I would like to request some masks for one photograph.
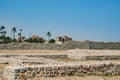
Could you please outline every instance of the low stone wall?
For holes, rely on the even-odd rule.
[[[60,54],[52,53],[42,53],[38,54],[0,54],[0,63],[4,63],[5,64],[11,62],[12,59],[16,59],[16,61],[19,59],[23,61],[23,63],[29,63],[31,61],[31,63],[35,63],[36,62],[37,63],[38,61],[38,64],[40,60],[38,60],[42,58],[47,59],[66,59],[68,55],[66,54],[58,53]],[[22,60],[22,57],[23,59],[30,58],[26,60]],[[34,59],[35,58],[35,59],[39,59],[37,60],[31,60]]]
[[[38,54],[21,54],[23,55],[19,54],[0,54],[0,57],[6,57],[6,58],[18,56],[22,56],[35,57],[41,57],[49,59],[62,58],[67,58],[67,54],[59,54],[61,53],[56,54],[52,53],[48,54],[49,53],[45,54],[47,53],[42,53]]]
[[[69,54],[68,52],[68,58],[76,60],[120,60],[120,51],[118,50],[81,50],[78,49],[74,50],[68,50]]]
[[[91,63],[93,64],[88,63],[90,64],[77,64],[73,65],[75,64],[70,65],[72,64],[56,65],[46,65],[26,66],[22,67],[18,66],[20,67],[15,66],[17,67],[9,66],[5,67],[4,73],[3,76],[3,80],[29,80],[30,78],[37,77],[49,77],[64,76],[71,76],[75,75],[79,76],[88,75],[120,75],[120,63],[101,63],[97,64]]]
[[[67,58],[67,54],[49,54],[51,55],[47,54],[44,54],[40,55],[27,55],[25,56],[32,57],[41,57],[49,59],[62,59]]]
[[[108,56],[104,55],[102,56],[85,56],[85,60],[120,60],[120,56],[114,55],[106,55]]]
[[[0,50],[4,50],[2,49],[7,50],[5,49],[13,50],[17,50],[21,49],[24,50],[22,49],[27,50],[25,49],[30,50],[65,50],[78,48],[81,49],[89,49],[104,50],[104,49],[111,50],[120,50],[120,42],[100,42],[86,41],[68,41],[64,43],[65,44],[60,45],[53,43],[16,43],[4,44],[0,44]]]

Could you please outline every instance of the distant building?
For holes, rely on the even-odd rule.
[[[27,37],[19,37],[17,40],[17,42],[24,42],[26,38]]]
[[[67,36],[60,36],[56,38],[56,44],[61,44],[67,41],[72,41],[72,38],[71,38]]]
[[[41,42],[44,42],[46,40],[42,37],[38,37],[40,36],[33,35],[31,38],[33,39],[31,40],[37,40]]]
[[[34,35],[31,37],[33,41],[35,39],[39,40],[40,37],[35,35]]]

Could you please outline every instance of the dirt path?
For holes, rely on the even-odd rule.
[[[7,64],[0,64],[0,77],[2,77],[5,66],[7,66]]]

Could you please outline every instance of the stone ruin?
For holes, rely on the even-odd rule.
[[[120,57],[117,56],[120,56],[120,51],[114,51],[114,55],[112,53],[113,51],[97,51],[91,50],[93,51],[85,50],[69,50],[68,53],[60,54],[45,54],[44,53],[38,54],[24,54],[24,55],[19,54],[15,55],[17,54],[2,55],[1,53],[1,61],[8,63],[9,65],[5,67],[3,77],[2,79],[5,80],[29,80],[34,77],[49,77],[66,76],[70,76],[75,75],[79,76],[84,75],[120,75],[120,60],[119,62]],[[67,61],[69,62],[53,60],[57,58],[68,58],[74,60],[72,61]],[[87,59],[93,61],[86,61]],[[111,56],[115,56],[113,57],[115,58],[111,58]],[[94,61],[95,59],[99,61]],[[117,59],[117,61],[115,60],[113,59]],[[101,57],[103,58],[98,58]],[[111,59],[113,60],[108,60]]]

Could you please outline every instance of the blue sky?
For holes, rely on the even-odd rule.
[[[19,29],[23,29],[23,34],[27,37],[29,37],[31,32],[32,36],[33,34],[41,36],[45,38],[46,38],[46,34],[49,30],[51,32],[52,36],[52,38],[55,38],[57,36],[62,36],[66,35],[71,37],[75,40],[79,40],[81,41],[85,40],[100,41],[120,41],[120,0],[0,0],[0,26],[3,25],[5,26],[9,36],[10,34],[10,29],[11,31],[12,27],[16,27],[17,28],[17,32],[19,32]]]

